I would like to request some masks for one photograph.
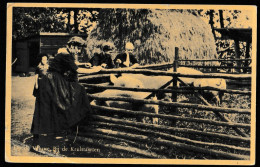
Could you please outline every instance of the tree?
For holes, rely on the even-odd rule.
[[[18,7],[13,9],[13,38],[14,40],[21,39],[35,35],[42,31],[45,32],[65,32],[66,30],[64,26],[64,24],[59,17],[58,13],[60,13],[61,9],[51,8],[18,8]]]

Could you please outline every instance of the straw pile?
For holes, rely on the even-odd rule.
[[[207,24],[199,17],[191,13],[190,11],[180,10],[132,9],[102,9],[99,14],[99,19],[97,27],[92,31],[88,37],[88,54],[92,56],[99,44],[105,41],[113,41],[119,52],[124,51],[124,44],[129,41],[135,44],[136,49],[135,53],[139,60],[140,64],[158,64],[166,62],[173,62],[174,58],[174,53],[175,47],[179,47],[179,55],[180,59],[215,59],[217,58],[215,41],[209,24]],[[202,65],[200,62],[192,65]],[[203,65],[212,65],[211,62]]]

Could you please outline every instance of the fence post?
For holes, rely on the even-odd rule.
[[[246,43],[246,53],[245,58],[248,59],[250,58],[249,52],[250,48],[250,43],[248,40]],[[249,62],[247,59],[244,64],[244,67],[249,67]],[[249,70],[248,69],[244,69],[244,73],[247,73]]]
[[[179,53],[179,48],[177,47],[175,47],[175,56],[173,64],[173,72],[177,72],[178,65]],[[177,76],[173,76],[173,82],[172,89],[175,89],[177,86]],[[177,92],[173,92],[172,95],[172,102],[177,102]],[[172,112],[174,115],[177,111],[177,107],[175,107],[172,109]]]

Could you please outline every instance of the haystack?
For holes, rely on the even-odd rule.
[[[133,9],[101,9],[99,16],[99,21],[96,29],[93,30],[88,37],[88,51],[91,56],[102,40],[103,41],[113,41],[119,52],[124,50],[124,44],[129,41],[135,44],[136,48],[135,53],[139,59],[139,62],[144,65],[147,64],[158,64],[168,62],[173,62],[175,54],[174,53],[175,47],[179,47],[179,55],[180,59],[215,59],[217,58],[215,41],[211,29],[209,25],[203,21],[200,17],[193,14],[189,11],[179,10]],[[200,66],[200,62],[195,64]]]

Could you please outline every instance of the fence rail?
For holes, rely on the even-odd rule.
[[[88,131],[101,134],[117,137],[126,139],[134,141],[143,141],[148,142],[146,141],[152,140],[154,144],[155,143],[163,145],[177,148],[182,149],[189,151],[193,151],[203,153],[209,154],[214,156],[227,158],[238,159],[248,160],[249,158],[249,156],[245,155],[240,155],[232,153],[229,153],[212,149],[204,148],[197,146],[192,145],[174,141],[169,140],[165,139],[157,138],[151,139],[151,137],[150,136],[140,135],[122,132],[121,131],[111,130],[99,128],[94,128],[96,129],[90,128],[86,128],[86,131]]]
[[[251,113],[250,109],[237,109],[229,108],[217,107],[202,105],[198,104],[194,104],[175,102],[168,102],[160,100],[153,100],[139,99],[120,97],[101,97],[96,95],[92,95],[88,94],[88,96],[94,99],[96,99],[106,101],[118,101],[133,102],[137,103],[150,104],[161,105],[178,107],[189,108],[204,110],[209,111],[214,111],[228,113],[234,113],[247,114],[251,114]]]
[[[97,115],[91,115],[92,118],[96,120],[112,122],[113,123],[117,123],[119,124],[133,126],[143,128],[153,129],[163,131],[183,133],[188,134],[195,135],[199,135],[212,137],[224,139],[232,141],[236,141],[241,142],[250,143],[250,138],[248,137],[243,137],[231,135],[224,134],[220,133],[210,132],[200,131],[192,129],[184,128],[171,127],[163,125],[147,124],[148,123],[134,122],[132,121],[119,119],[105,116]]]
[[[194,78],[220,78],[232,80],[242,80],[251,81],[251,74],[217,74],[213,73],[195,74],[182,74],[175,71],[179,67],[212,68],[220,68],[224,69],[228,68],[239,69],[251,69],[251,67],[217,66],[209,66],[201,65],[197,66],[189,65],[180,65],[179,62],[194,62],[199,61],[203,63],[207,61],[211,62],[216,61],[220,62],[247,61],[252,61],[251,59],[215,60],[178,60],[178,48],[175,48],[175,59],[174,63],[155,64],[151,65],[141,66],[134,68],[103,69],[98,72],[87,74],[83,73],[79,74],[79,81],[87,88],[95,88],[103,90],[110,89],[123,90],[141,92],[152,92],[148,97],[155,94],[156,92],[171,93],[173,102],[169,102],[160,100],[143,99],[139,99],[120,97],[103,97],[95,95],[87,94],[92,99],[104,101],[121,101],[133,103],[157,105],[173,106],[173,112],[178,108],[188,108],[197,109],[214,113],[221,121],[206,119],[179,116],[175,115],[158,114],[140,111],[134,111],[127,109],[123,109],[105,106],[91,105],[94,111],[96,111],[94,115],[91,115],[93,119],[92,125],[96,127],[84,126],[90,133],[79,133],[83,136],[88,136],[92,134],[93,137],[116,141],[122,141],[131,144],[136,147],[125,147],[112,144],[110,145],[104,145],[104,147],[111,148],[124,151],[131,148],[131,152],[147,157],[160,158],[165,157],[155,152],[148,152],[140,145],[140,141],[150,142],[152,140],[153,143],[181,149],[183,150],[192,151],[208,154],[218,157],[222,157],[230,159],[237,159],[248,160],[250,152],[250,138],[245,132],[251,128],[251,124],[231,122],[223,113],[243,114],[250,115],[251,109],[242,109],[219,107],[213,106],[199,94],[199,90],[205,90],[220,91],[233,94],[251,95],[251,91],[222,89],[207,87],[188,87],[188,85],[181,88],[177,88],[177,81],[181,82],[179,77]],[[135,117],[153,117],[169,120],[176,120],[180,121],[201,123],[210,125],[219,126],[230,127],[240,136],[236,136],[222,133],[208,132],[201,131],[189,128],[180,128],[161,125],[156,125],[120,119],[112,117],[104,116],[104,113],[114,115],[120,114]],[[145,88],[138,88],[116,87],[107,85],[109,76],[114,73],[124,73],[139,74],[157,76],[170,76],[173,78],[167,85],[159,89]],[[185,103],[177,102],[177,93],[193,93],[206,105]],[[106,83],[102,85],[92,84],[83,82],[99,79]],[[209,142],[202,138],[195,140],[199,136],[204,136],[213,137],[217,142]],[[173,67],[173,71],[150,70],[153,69],[168,69]],[[211,148],[219,148],[230,151],[220,151]],[[233,141],[240,142],[240,146],[233,143]],[[187,137],[177,136],[180,133]],[[174,86],[168,86],[171,82]],[[193,139],[190,138],[189,135],[193,135]],[[223,139],[227,141],[224,145]]]
[[[159,76],[157,75],[165,76],[180,77],[199,78],[215,78],[234,79],[245,79],[250,80],[251,78],[251,74],[212,74],[183,74],[176,72],[161,71],[157,70],[138,69],[130,69],[120,68],[118,69],[103,69],[96,73],[88,74],[86,75],[90,75],[88,77],[89,79],[91,74],[92,75],[101,74],[122,73],[126,73],[139,74],[150,75]],[[83,79],[81,76],[80,79]],[[82,74],[84,74],[83,72]]]
[[[175,92],[182,93],[194,93],[195,90],[208,90],[221,91],[227,93],[238,94],[251,95],[251,91],[232,90],[228,89],[223,89],[208,87],[185,87],[181,88],[175,87],[171,89],[157,89],[139,88],[134,88],[122,87],[108,86],[93,84],[82,83],[83,86],[88,87],[100,88],[109,89],[126,90],[130,91],[143,92],[156,92],[171,93]]]
[[[184,61],[221,61],[219,62],[226,61],[250,61],[253,59],[228,59],[230,60],[224,59],[192,59],[188,60],[176,60],[181,62]]]
[[[178,66],[183,67],[198,68],[220,68],[225,69],[225,68],[240,69],[251,69],[251,67],[245,67],[231,66],[212,66],[198,65],[180,65]]]
[[[245,128],[250,129],[250,124],[243,124],[239,123],[227,122],[215,121],[207,119],[195,118],[185,117],[172,115],[160,114],[150,113],[139,111],[135,111],[123,109],[116,108],[103,106],[91,105],[92,108],[102,110],[116,113],[120,113],[131,114],[137,116],[145,116],[162,118],[167,119],[182,121],[191,122],[204,123],[214,125],[232,127]]]
[[[201,147],[183,143],[174,141],[169,141],[171,140],[157,138],[153,140],[154,143],[158,143],[159,144],[177,148],[184,149],[187,151],[192,151],[209,154],[215,156],[219,157],[219,156],[227,158],[237,159],[241,159],[248,160],[249,158],[250,157],[245,155],[241,155],[230,153],[224,152],[216,150],[203,148]],[[121,132],[119,131],[97,128],[95,129],[90,129],[88,130],[93,131],[99,133],[105,134],[118,137],[117,136],[129,139],[143,141],[151,140],[151,138],[147,136],[143,135],[139,135]]]
[[[94,124],[92,125],[96,125],[107,128],[114,128],[122,130],[125,130],[130,133],[146,134],[150,136],[163,137],[169,139],[173,141],[179,141],[192,144],[204,146],[212,146],[216,147],[227,148],[232,150],[236,150],[246,152],[250,152],[250,148],[242,147],[235,146],[226,144],[218,143],[212,143],[203,141],[193,140],[188,138],[176,136],[177,135],[173,135],[166,133],[160,131],[160,132],[152,130],[146,130],[132,126],[128,126],[114,123],[110,123],[97,121],[92,123]]]

